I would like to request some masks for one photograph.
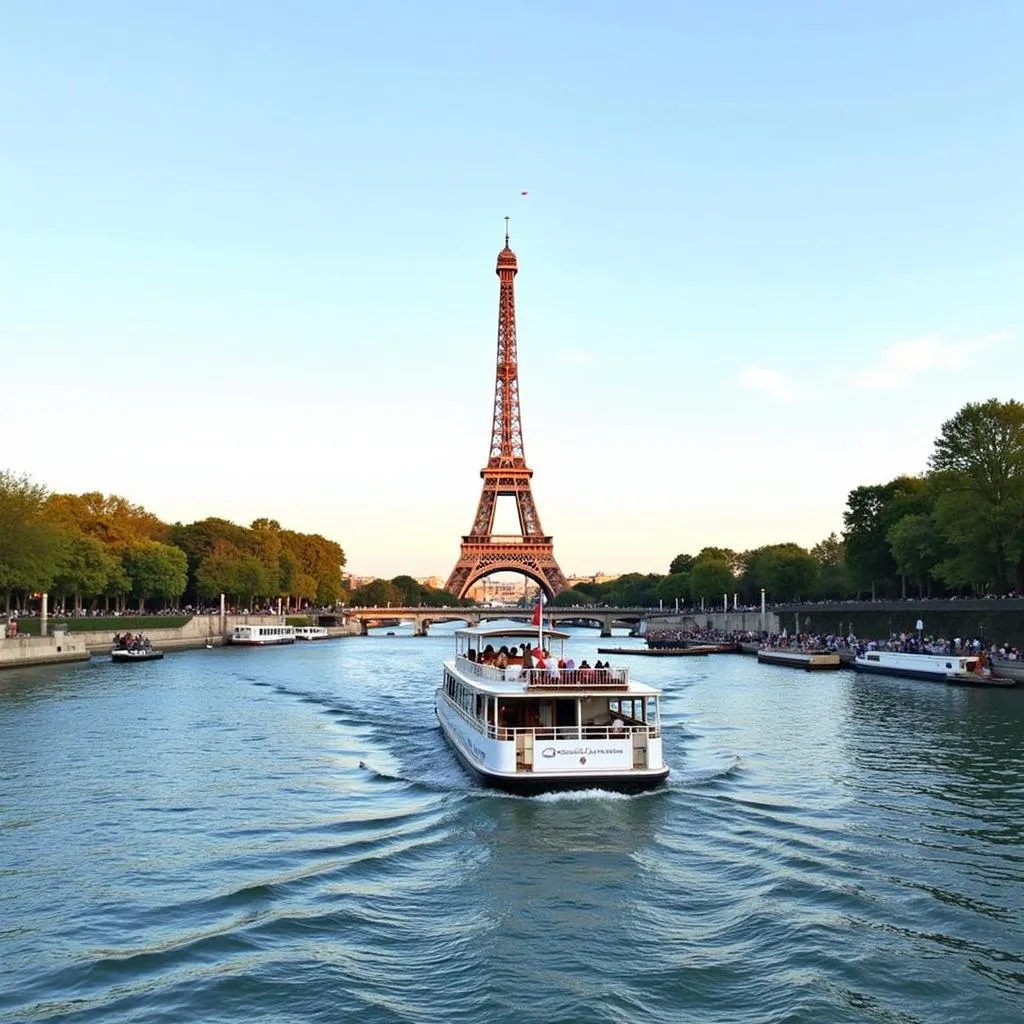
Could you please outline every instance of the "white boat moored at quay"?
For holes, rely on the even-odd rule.
[[[538,643],[538,631],[517,625],[493,627],[456,630],[456,655],[443,663],[443,680],[435,695],[435,710],[442,732],[464,767],[484,784],[525,795],[553,790],[595,788],[634,792],[661,785],[670,771],[663,762],[659,690],[630,679],[629,668],[556,667],[560,656],[551,652],[555,668],[524,667],[516,644],[506,665],[478,661],[476,654],[504,641],[522,641],[532,647]],[[545,630],[542,643],[562,646],[568,634]]]
[[[974,676],[977,672],[979,659],[975,656],[869,650],[857,655],[853,664],[856,671],[936,681],[946,683],[952,673],[959,679],[969,674]],[[978,674],[978,682],[982,684],[986,680]]]
[[[263,646],[290,644],[294,643],[296,638],[295,627],[287,625],[267,625],[245,624],[235,626],[231,638],[231,643],[240,645]]]
[[[330,638],[327,628],[322,626],[307,626],[295,626],[295,641],[310,641]]]

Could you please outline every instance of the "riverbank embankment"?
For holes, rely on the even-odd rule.
[[[72,635],[62,630],[53,635],[45,637],[23,636],[0,639],[0,669],[13,668],[89,660],[90,654],[80,635]]]
[[[71,661],[87,660],[90,656],[109,653],[117,630],[108,627],[101,630],[72,632],[60,630],[47,637],[23,636],[0,639],[0,668],[29,666]],[[148,628],[142,631],[155,649],[168,652],[222,645],[228,642],[235,626],[244,624],[285,625],[285,616],[229,615],[222,620],[219,615],[193,616],[182,626]],[[358,622],[344,625],[327,627],[329,637],[357,636],[360,630]],[[161,619],[153,618],[155,624]]]

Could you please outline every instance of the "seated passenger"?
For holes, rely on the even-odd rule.
[[[610,732],[611,735],[620,737],[625,735],[625,724],[623,719],[617,715],[611,723]]]

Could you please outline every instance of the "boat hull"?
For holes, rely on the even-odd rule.
[[[994,658],[989,661],[989,666],[994,676],[1000,679],[1017,683],[1024,683],[1024,661],[1006,661],[998,658]]]
[[[278,638],[256,639],[241,639],[231,638],[232,645],[243,646],[273,646],[286,645],[295,643],[295,637],[282,637]]]
[[[151,651],[139,653],[135,653],[126,651],[113,651],[111,657],[112,662],[122,664],[153,661],[162,659],[165,655],[160,651]]]
[[[465,750],[456,733],[448,727],[444,718],[434,706],[441,731],[463,769],[481,785],[517,795],[530,796],[551,792],[591,790],[596,789],[632,794],[648,791],[664,784],[670,773],[668,766],[659,769],[609,773],[538,773],[524,771],[502,772],[492,770],[474,758]]]
[[[1011,688],[1017,684],[1013,680],[992,675],[980,675],[976,673],[970,673],[950,672],[947,676],[946,682],[951,685],[974,687],[996,687]]]

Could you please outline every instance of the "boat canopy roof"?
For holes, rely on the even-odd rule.
[[[477,627],[472,627],[455,630],[455,635],[460,638],[479,639],[511,638],[536,639],[538,635],[538,628],[515,622],[510,622],[505,625],[496,625],[492,623],[487,623]],[[543,639],[553,639],[564,640],[569,638],[571,634],[546,628],[543,631]]]

